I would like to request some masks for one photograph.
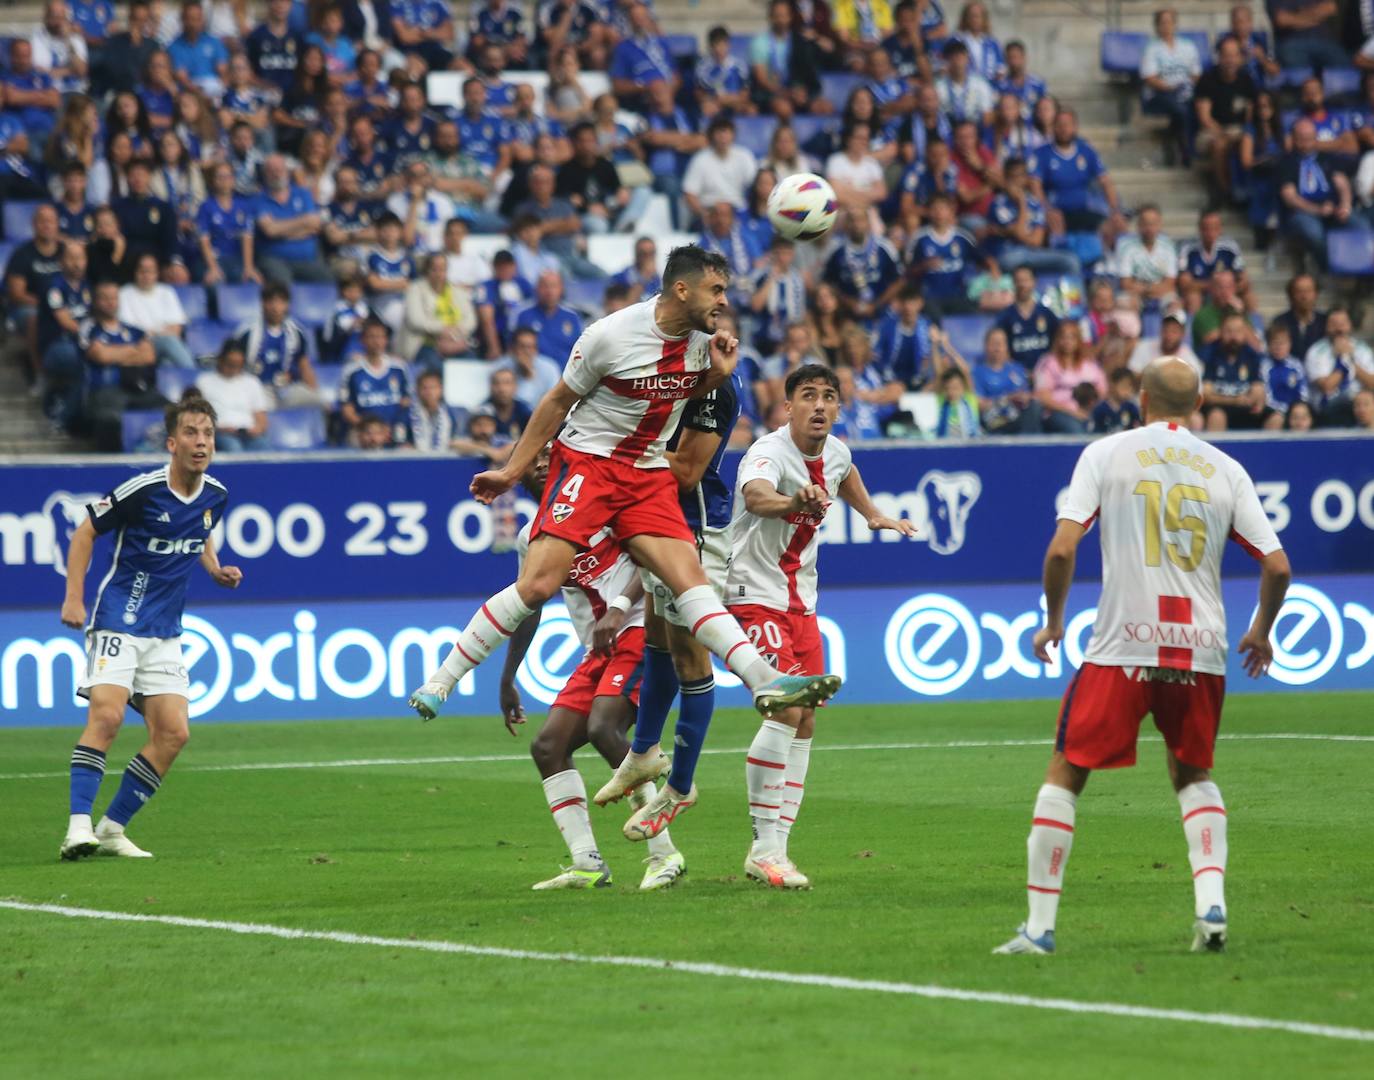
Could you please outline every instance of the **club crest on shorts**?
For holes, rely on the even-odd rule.
[[[560,524],[567,520],[575,511],[575,507],[569,503],[557,502],[552,506],[551,513],[552,519],[556,524]]]

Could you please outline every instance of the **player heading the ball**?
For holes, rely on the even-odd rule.
[[[730,377],[738,361],[738,339],[717,329],[717,319],[727,308],[728,265],[722,256],[687,245],[670,252],[661,295],[609,315],[586,329],[574,346],[562,378],[538,405],[505,467],[477,474],[470,487],[477,500],[487,504],[516,484],[549,440],[557,436],[550,464],[550,480],[533,522],[529,552],[517,582],[488,599],[475,613],[445,661],[410,698],[410,704],[425,720],[433,717],[459,680],[481,663],[539,606],[559,592],[578,553],[609,526],[635,561],[665,583],[690,631],[752,690],[755,706],[765,717],[785,708],[814,706],[834,695],[842,681],[834,675],[785,676],[762,657],[708,583],[679,503],[677,482],[665,458],[665,446],[688,399],[709,392]]]

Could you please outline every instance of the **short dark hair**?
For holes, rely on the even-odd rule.
[[[713,45],[719,41],[724,40],[728,41],[730,38],[730,32],[726,26],[718,25],[710,29],[707,36],[708,44]]]
[[[1113,383],[1128,381],[1134,386],[1135,380],[1135,375],[1129,367],[1121,367],[1112,372],[1108,380]]]
[[[78,159],[73,158],[69,160],[62,166],[61,175],[63,177],[76,174],[87,175],[87,170],[84,164]]]
[[[920,283],[913,280],[907,280],[901,285],[897,294],[896,299],[900,301],[909,300],[924,300],[924,295]]]
[[[388,211],[379,216],[376,222],[377,229],[389,226],[404,227],[401,219],[393,212]]]
[[[714,252],[709,252],[696,245],[690,244],[676,247],[669,253],[662,279],[665,288],[678,280],[696,280],[709,271],[717,272],[728,281],[730,277],[730,266],[724,255]]]
[[[513,254],[508,250],[502,249],[497,251],[493,258],[493,267],[514,264],[516,261]]]
[[[797,388],[806,383],[815,382],[822,382],[839,393],[840,385],[837,374],[829,367],[821,364],[809,363],[800,366],[788,375],[784,383],[785,397],[790,399]]]
[[[630,292],[629,286],[619,283],[614,282],[607,285],[603,294],[603,303],[609,305],[610,303],[628,299]]]
[[[951,37],[944,45],[942,49],[942,55],[946,58],[959,54],[968,55],[969,51],[967,47],[963,42],[956,38]]]
[[[436,379],[442,381],[442,374],[438,369],[431,367],[425,367],[419,374],[416,379],[416,385],[431,379]]]
[[[169,437],[175,434],[183,417],[191,414],[208,416],[213,426],[217,424],[217,415],[211,403],[192,387],[184,394],[180,401],[170,404],[164,412],[164,421],[166,433]]]
[[[1007,158],[1003,163],[1003,172],[1004,174],[1014,168],[1018,168],[1023,170],[1027,168],[1027,164],[1026,160],[1018,156],[1013,155]]]
[[[524,336],[529,336],[538,339],[538,334],[534,327],[529,325],[515,327],[511,335],[512,344],[515,339]]]
[[[289,288],[286,285],[279,282],[270,282],[262,289],[261,298],[264,302],[270,299],[281,299],[289,301],[291,296]]]
[[[941,387],[945,386],[951,381],[956,378],[962,380],[968,387],[969,381],[962,368],[955,366],[950,366],[940,375],[939,380]]]
[[[585,120],[574,125],[569,132],[569,138],[574,141],[585,131],[591,131],[594,135],[596,131],[595,125]]]
[[[380,328],[390,336],[390,329],[385,322],[374,314],[370,314],[364,321],[360,330],[360,335],[367,332],[369,329]]]
[[[709,124],[707,130],[708,138],[719,130],[728,130],[733,133],[737,130],[733,120],[729,117],[725,115],[717,115]]]

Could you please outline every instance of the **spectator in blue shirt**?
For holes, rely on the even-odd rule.
[[[90,46],[102,45],[107,37],[109,27],[114,18],[113,5],[107,0],[70,0],[69,8],[71,18]]]
[[[730,51],[730,32],[726,26],[715,26],[707,34],[707,54],[698,61],[694,71],[694,95],[701,115],[709,118],[724,110],[734,113],[751,111],[750,74],[746,65]],[[672,88],[661,80],[653,85],[663,84],[672,98]]]
[[[1006,71],[1004,77],[996,81],[994,85],[999,94],[1011,94],[1020,101],[1023,119],[1030,120],[1038,102],[1047,95],[1048,89],[1045,80],[1027,71],[1027,54],[1025,45],[1020,40],[1012,40],[1005,47],[1005,59]]]
[[[546,394],[556,386],[561,377],[561,363],[541,352],[538,344],[539,332],[532,326],[521,325],[513,332],[510,355],[498,361],[492,370],[511,370],[517,379],[516,397],[531,410],[535,409]]]
[[[49,418],[64,427],[69,427],[79,414],[84,373],[78,339],[80,324],[89,314],[92,302],[91,286],[86,276],[87,266],[86,248],[80,243],[66,242],[60,257],[60,271],[46,279],[46,287],[38,298],[37,337],[38,354],[47,380],[45,410]]]
[[[612,55],[608,72],[615,94],[624,103],[629,104],[641,101],[648,84],[661,80],[669,83],[676,92],[680,84],[680,78],[665,41],[658,33],[654,18],[648,7],[642,3],[635,3],[630,7],[628,16],[632,32],[617,45]]]
[[[875,426],[880,436],[885,426],[897,413],[901,396],[905,388],[894,372],[874,356],[872,338],[861,327],[851,324],[843,334],[842,355],[853,378],[854,394],[853,407],[856,413],[871,413],[871,417],[865,417],[859,427],[866,432]]]
[[[486,0],[485,4],[479,7],[475,6],[469,22],[469,57],[475,61],[489,44],[501,46],[512,68],[524,68],[528,53],[528,40],[524,25],[524,17],[519,5],[506,0]]]
[[[1038,299],[1035,273],[1027,267],[1019,266],[1013,272],[1014,299],[1012,305],[1003,310],[993,323],[1005,333],[1011,357],[1028,371],[1034,368],[1040,357],[1050,350],[1059,322],[1058,316]]]
[[[825,266],[823,279],[836,288],[846,313],[859,320],[870,320],[880,315],[897,294],[902,278],[900,261],[896,253],[885,239],[873,233],[867,209],[859,205],[847,207],[845,218],[845,242],[832,253]]]
[[[285,157],[273,153],[263,164],[263,190],[255,205],[255,221],[258,234],[256,265],[266,279],[287,285],[295,281],[318,282],[333,282],[334,278],[321,255],[319,237],[323,224],[318,205],[307,189],[292,185]]]
[[[361,335],[362,353],[351,358],[342,378],[339,397],[340,415],[350,432],[356,432],[366,417],[378,417],[390,427],[393,442],[404,442],[407,436],[411,401],[411,379],[408,364],[386,352],[390,333],[382,320],[372,317],[364,324]]]
[[[754,37],[750,44],[750,57],[753,101],[760,111],[773,113],[785,120],[799,113],[830,114],[836,107],[820,93],[818,48],[812,43],[819,38],[805,32],[790,0],[772,0],[768,7],[768,27],[764,32]]]
[[[100,450],[109,452],[121,450],[123,414],[128,408],[158,408],[166,402],[156,388],[155,377],[156,361],[152,342],[139,330],[118,320],[119,286],[116,282],[104,281],[93,286],[91,315],[80,323],[78,345],[86,365],[87,389],[84,406],[84,421],[91,429]]]
[[[1218,338],[1205,349],[1202,357],[1205,369],[1202,386],[1203,410],[1207,431],[1218,431],[1260,428],[1268,418],[1270,411],[1266,403],[1267,393],[1262,374],[1262,356],[1249,344],[1250,326],[1244,313],[1232,311],[1223,317]]]
[[[1045,246],[1048,236],[1048,218],[1045,206],[1031,189],[1026,162],[1019,158],[1009,158],[1004,165],[1003,185],[993,198],[988,215],[988,235],[984,241],[985,250],[996,258],[1002,267],[1026,266],[1037,272],[1054,273],[1077,276],[1081,271],[1080,261],[1072,252],[1051,249]]]
[[[480,286],[475,295],[485,354],[488,359],[496,359],[504,353],[514,322],[515,313],[534,296],[534,285],[518,275],[515,257],[508,250],[500,250],[493,258],[493,277]]]
[[[182,9],[182,34],[167,48],[178,82],[187,87],[195,87],[212,97],[217,97],[222,93],[226,79],[229,57],[228,51],[220,40],[206,33],[204,10],[199,0],[187,0]]]
[[[930,224],[920,229],[912,239],[909,249],[910,272],[920,278],[928,305],[939,315],[969,312],[976,306],[968,299],[966,291],[967,282],[975,268],[978,255],[977,245],[971,236],[955,224],[954,200],[945,195],[936,195],[930,203]]]
[[[254,208],[250,200],[235,193],[233,169],[225,162],[212,167],[209,194],[196,213],[196,229],[203,265],[198,279],[208,286],[223,282],[262,282],[253,258]]]
[[[1265,7],[1274,30],[1277,59],[1283,68],[1341,68],[1349,66],[1350,59],[1336,37],[1337,5],[1329,0],[1266,0]]]
[[[514,322],[514,329],[529,328],[536,332],[539,353],[556,361],[561,367],[566,363],[573,346],[583,330],[582,318],[572,309],[563,304],[563,280],[559,273],[550,271],[541,274],[535,285],[535,302],[517,313]]]
[[[481,413],[496,419],[496,434],[515,442],[529,422],[532,411],[517,395],[518,382],[515,373],[509,369],[497,368],[492,370],[489,382],[489,397],[480,409]]]
[[[1291,139],[1293,148],[1280,162],[1278,179],[1280,200],[1284,213],[1286,230],[1322,267],[1326,267],[1326,229],[1343,227],[1351,218],[1352,192],[1348,178],[1318,152],[1316,131],[1311,121],[1303,118],[1294,125]]]
[[[1099,185],[1106,204],[1120,227],[1120,204],[1113,180],[1093,147],[1078,136],[1077,116],[1071,108],[1060,108],[1052,124],[1052,142],[1035,150],[1031,172],[1050,208],[1051,232],[1096,232],[1104,220],[1104,215],[1094,208],[1090,198],[1094,185]]]
[[[1035,398],[1028,369],[1013,360],[1006,331],[994,325],[984,336],[984,359],[972,367],[973,386],[979,402],[982,426],[990,434],[1039,434],[1041,430],[1041,405]]]
[[[878,323],[875,338],[875,354],[877,361],[888,369],[911,391],[926,388],[936,376],[935,328],[923,312],[924,300],[918,283],[905,281],[890,308]]]
[[[244,47],[253,70],[259,79],[274,86],[283,94],[290,88],[303,46],[303,39],[290,28],[289,21],[293,0],[268,0],[267,18],[247,36]]]
[[[1097,404],[1091,412],[1089,428],[1092,434],[1111,434],[1140,427],[1142,422],[1140,410],[1133,398],[1136,391],[1135,377],[1128,367],[1115,369],[1108,379],[1106,397]]]
[[[306,38],[307,44],[318,45],[324,54],[329,77],[337,84],[346,80],[352,73],[356,65],[357,53],[355,46],[345,31],[345,19],[341,8],[334,4],[329,4],[320,15],[319,29],[308,34]]]
[[[30,40],[21,37],[11,40],[9,51],[9,68],[0,75],[0,92],[5,110],[20,120],[36,153],[41,150],[56,124],[57,111],[61,104],[61,95],[48,74],[34,69],[32,59],[32,46]]]
[[[706,136],[698,132],[687,112],[677,105],[671,88],[667,83],[660,81],[649,85],[648,129],[640,134],[640,142],[648,155],[647,164],[653,176],[653,189],[668,197],[675,225],[682,220],[681,194],[683,177],[691,156],[707,145]]]
[[[448,5],[440,0],[404,0],[391,8],[391,26],[393,38],[401,51],[420,56],[431,71],[442,71],[454,66],[455,56],[451,49],[454,33]]]
[[[470,77],[464,82],[462,90],[463,107],[451,116],[458,130],[460,144],[464,152],[477,160],[490,171],[491,175],[498,175],[510,167],[511,156],[509,127],[504,119],[487,106],[487,88],[477,77]]]
[[[1281,428],[1293,404],[1307,401],[1308,389],[1305,367],[1301,357],[1293,355],[1291,333],[1286,325],[1277,321],[1270,324],[1266,334],[1267,354],[1261,363],[1261,374],[1266,390],[1266,404],[1273,412],[1264,425],[1268,428]]]
[[[882,49],[886,52],[897,75],[905,80],[929,82],[931,78],[931,69],[922,38],[917,0],[902,0],[893,7],[894,30],[882,43]]]

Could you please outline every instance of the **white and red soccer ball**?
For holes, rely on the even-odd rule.
[[[779,235],[794,241],[814,241],[824,236],[835,224],[838,208],[835,192],[825,179],[813,173],[801,173],[784,178],[775,187],[768,198],[767,210],[770,221]]]

